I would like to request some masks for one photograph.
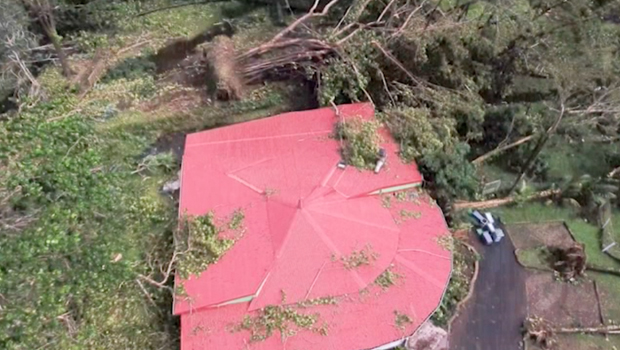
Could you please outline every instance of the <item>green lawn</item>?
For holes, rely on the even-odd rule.
[[[579,217],[575,210],[554,205],[547,205],[540,203],[529,203],[524,205],[499,208],[493,211],[501,217],[506,224],[530,222],[536,223],[561,220],[566,222],[577,241],[585,244],[587,258],[590,263],[607,267],[619,268],[620,264],[601,251],[599,229],[594,225]],[[608,323],[620,324],[620,277],[594,272],[588,272],[588,276],[596,281],[600,292],[604,316]],[[603,349],[614,349],[613,346],[620,350],[620,336],[611,337],[609,342],[603,337],[584,335],[574,335],[576,340],[598,345]],[[616,212],[613,217],[613,222],[619,224],[614,226],[620,228],[620,213]],[[539,262],[531,256],[524,257],[535,264]]]
[[[550,221],[565,221],[573,234],[576,240],[585,244],[586,253],[590,262],[598,265],[612,267],[620,267],[618,263],[601,251],[600,236],[599,229],[594,225],[579,217],[575,210],[554,205],[547,205],[540,203],[531,203],[519,206],[502,207],[495,210],[506,223],[522,223],[529,222],[534,223]],[[620,222],[620,213],[614,213],[614,221]]]

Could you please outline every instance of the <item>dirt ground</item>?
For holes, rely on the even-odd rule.
[[[550,321],[557,326],[571,327],[600,326],[602,321],[601,310],[594,281],[587,279],[582,279],[575,285],[556,280],[551,272],[541,272],[536,270],[527,269],[525,281],[527,295],[527,303],[528,315],[542,317]],[[561,222],[554,223],[510,225],[508,232],[517,249],[530,249],[542,246],[570,246],[574,240],[568,228]],[[558,349],[583,350],[592,350],[613,349],[603,336],[589,336],[577,334],[578,335],[563,335],[558,337]],[[525,350],[538,350],[538,347],[528,344]]]
[[[570,246],[574,241],[564,223],[560,222],[551,222],[553,223],[531,224],[511,224],[509,228],[509,234],[517,249],[531,249],[542,245],[562,247]]]
[[[528,314],[541,317],[559,326],[571,327],[588,326],[597,326],[601,324],[601,317],[596,297],[596,293],[593,281],[585,280],[576,285],[556,281],[552,273],[528,271],[528,275],[526,279],[526,287],[528,302]]]

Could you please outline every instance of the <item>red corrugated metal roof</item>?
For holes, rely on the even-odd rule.
[[[212,211],[216,217],[227,217],[240,208],[244,212],[246,233],[224,256],[199,276],[180,281],[189,297],[176,299],[174,312],[182,318],[182,349],[322,349],[346,350],[369,348],[390,342],[412,332],[437,307],[449,277],[451,254],[437,244],[437,237],[448,232],[441,212],[423,192],[413,192],[419,197],[388,200],[371,192],[395,186],[420,183],[422,179],[415,165],[402,163],[397,154],[398,149],[385,130],[382,131],[388,156],[388,163],[379,174],[350,167],[339,169],[339,142],[330,137],[339,118],[331,107],[312,111],[289,113],[269,118],[188,135],[183,162],[180,211],[195,216]],[[315,305],[298,312],[320,314],[319,321],[327,325],[329,336],[303,329],[285,340],[275,336],[259,342],[250,342],[248,332],[232,332],[231,327],[242,322],[244,315],[256,315],[265,306],[282,304],[283,295],[288,306],[306,300],[330,296],[340,300],[336,305]],[[338,106],[340,118],[361,117],[367,119],[373,118],[374,110],[368,103]],[[384,290],[372,283],[389,267],[402,276],[398,284]],[[342,262],[359,250],[375,255],[370,264],[351,268]],[[409,316],[412,322],[396,328],[395,311]],[[252,296],[250,301],[221,306],[217,305]]]

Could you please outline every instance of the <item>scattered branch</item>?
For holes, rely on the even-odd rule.
[[[478,157],[471,162],[474,164],[479,164],[490,158],[507,150],[528,142],[535,136],[533,135],[529,135],[509,144],[499,147],[489,152]]]

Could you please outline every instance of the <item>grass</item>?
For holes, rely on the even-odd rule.
[[[516,257],[520,264],[527,268],[531,268],[541,270],[553,271],[549,263],[549,251],[544,247],[531,248],[533,249],[517,250],[516,253]]]
[[[588,262],[597,265],[614,268],[619,268],[620,264],[601,251],[599,229],[594,225],[580,218],[573,209],[538,203],[529,203],[524,205],[499,208],[494,211],[500,215],[504,222],[508,224],[512,223],[525,222],[537,223],[561,220],[566,222],[577,241],[584,243]],[[596,281],[601,293],[601,301],[604,315],[608,322],[620,323],[620,278],[612,275],[586,271],[587,275]],[[525,255],[526,262],[538,264],[536,257],[530,252]],[[612,221],[620,223],[620,213],[614,212]],[[620,348],[620,337],[613,337],[615,344]],[[592,340],[600,337],[588,336],[582,336]]]
[[[620,265],[613,259],[601,252],[600,236],[599,229],[594,225],[581,218],[575,210],[550,204],[546,205],[541,203],[531,203],[523,205],[499,208],[495,211],[502,219],[506,224],[515,223],[523,223],[525,222],[538,223],[549,221],[565,221],[578,242],[584,243],[587,256],[589,261],[597,265],[611,267],[619,267]],[[614,220],[620,219],[620,213],[614,213]]]
[[[173,133],[184,133],[263,117],[286,110],[287,106],[280,91],[269,86],[251,93],[246,100],[221,106],[179,109],[164,104],[144,113],[140,107],[166,93],[151,68],[118,77],[113,75],[101,81],[83,98],[55,68],[48,68],[37,77],[46,92],[46,99],[10,115],[0,115],[0,221],[10,219],[11,229],[0,224],[0,348],[10,350],[43,349],[173,349],[178,347],[178,321],[170,315],[172,296],[167,289],[148,284],[141,276],[147,276],[156,281],[164,280],[159,268],[165,269],[173,253],[172,239],[177,217],[176,205],[171,199],[160,194],[162,184],[175,176],[180,162],[168,152],[153,154],[153,146],[160,137]],[[116,47],[149,39],[154,49],[171,36],[192,35],[222,18],[225,5],[188,6],[130,21],[116,36],[82,37],[86,40],[105,39],[105,45],[96,47]],[[230,230],[240,230],[243,225],[242,212],[237,212],[224,223]],[[226,244],[216,244],[216,248],[226,248]],[[170,287],[174,278],[169,278],[166,285]],[[76,65],[81,58],[73,57]]]

